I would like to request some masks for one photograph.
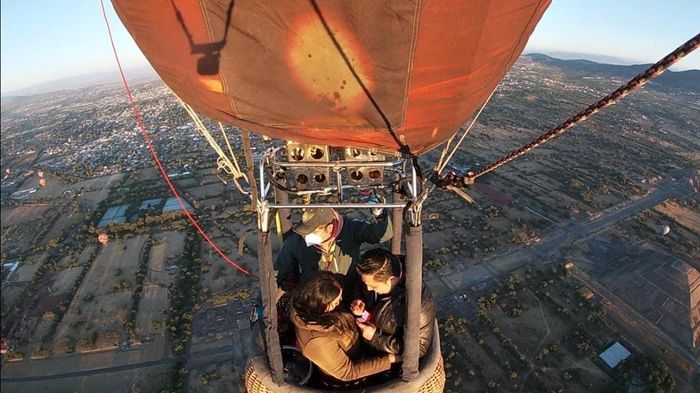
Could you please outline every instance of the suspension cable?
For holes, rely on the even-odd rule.
[[[672,65],[696,49],[700,46],[700,34],[698,34],[665,57],[635,77],[627,83],[589,107],[568,119],[550,131],[540,136],[529,143],[497,160],[476,172],[470,172],[465,175],[462,180],[465,185],[470,185],[474,183],[475,179],[496,169],[502,166],[562,134],[575,125],[594,115],[601,110],[615,103],[623,98],[633,91],[641,87],[650,80],[660,75]]]
[[[254,161],[253,159],[249,131],[242,129],[241,134],[242,141],[247,170],[247,178],[251,180],[249,181],[251,201],[251,210],[256,213],[257,210],[257,206],[260,197],[258,192],[254,174]],[[264,194],[264,190],[260,189],[260,194]],[[260,183],[262,188],[262,179]]]
[[[240,167],[235,154],[234,153],[230,143],[226,132],[222,123],[218,122],[220,130],[226,143],[228,150],[232,160],[233,165],[235,166],[236,170],[245,181],[249,183],[249,180],[246,175],[246,174],[241,171]]]
[[[199,116],[193,108],[182,100],[180,97],[173,93],[181,105],[186,111],[193,121],[195,125],[196,130],[200,132],[218,155],[217,162],[217,171],[222,170],[233,177],[231,178],[239,191],[245,195],[250,194],[242,189],[238,181],[239,178],[243,178],[248,182],[248,177],[241,171],[222,125],[219,123],[221,131],[223,135],[232,158],[228,157],[223,149],[209,131]]]
[[[170,180],[164,167],[159,158],[153,142],[148,133],[139,109],[134,99],[123,71],[112,35],[103,0],[100,2],[110,41],[121,78],[133,113],[137,124],[146,142],[149,152],[168,187],[180,206],[184,213],[201,236],[222,258],[226,262],[248,276],[253,276],[250,272],[236,263],[225,255],[225,253],[210,239],[190,212],[182,198],[179,194]]]
[[[482,112],[486,107],[489,102],[497,89],[498,84],[492,91],[486,100],[472,120],[470,124],[463,134],[446,159],[442,160],[443,157],[441,155],[441,161],[437,167],[437,173],[440,174],[444,169],[457,151],[461,145],[467,135],[475,124]],[[449,147],[456,134],[447,142],[446,149]]]

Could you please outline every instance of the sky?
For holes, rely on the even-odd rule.
[[[65,77],[100,72],[116,72],[116,67],[98,0],[0,0],[0,91],[6,92]],[[700,0],[653,1],[649,0],[554,0],[530,39],[526,52],[553,52],[558,51],[610,56],[621,59],[625,63],[653,63],[700,32]],[[144,67],[147,62],[117,17],[110,2],[106,0],[105,5],[121,62],[125,68]],[[680,62],[675,70],[700,69],[700,49]]]

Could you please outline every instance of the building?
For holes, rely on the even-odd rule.
[[[166,202],[163,208],[162,213],[164,214],[170,212],[179,211],[183,210],[175,197],[170,197]],[[182,201],[187,209],[190,210],[192,209],[191,205],[186,201],[183,199]]]
[[[611,369],[613,369],[630,356],[631,356],[631,352],[621,344],[616,341],[605,350],[597,356],[603,361],[603,363]]]
[[[124,205],[114,206],[109,208],[105,213],[102,218],[98,225],[99,228],[105,227],[112,223],[122,223],[126,222],[126,218],[125,214],[130,204],[126,204]]]
[[[16,262],[11,262],[2,264],[2,282],[8,281],[13,274],[17,269],[19,265],[19,262],[15,261]]]
[[[140,205],[139,210],[141,212],[151,210],[149,209],[157,207],[161,204],[162,200],[161,198],[156,198],[158,199],[151,199],[142,201]]]

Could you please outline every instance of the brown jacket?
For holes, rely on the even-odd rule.
[[[388,370],[391,366],[389,355],[384,355],[361,359],[359,332],[355,330],[348,332],[341,332],[336,328],[325,328],[319,325],[306,323],[298,317],[294,310],[291,306],[290,317],[295,326],[296,335],[299,347],[305,357],[311,361],[325,373],[341,381],[351,381]]]

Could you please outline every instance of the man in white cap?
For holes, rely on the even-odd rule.
[[[355,266],[360,260],[360,248],[363,243],[377,244],[391,239],[393,232],[392,226],[385,209],[372,209],[375,222],[371,223],[350,219],[339,214],[333,208],[317,208],[304,211],[301,221],[286,238],[279,252],[274,265],[277,275],[278,286],[285,292],[294,289],[299,283],[307,281],[318,271],[325,270],[349,275],[348,283],[358,278]]]

